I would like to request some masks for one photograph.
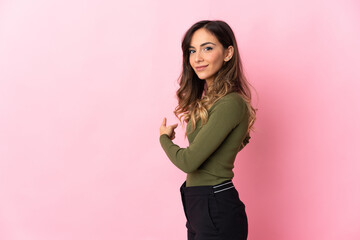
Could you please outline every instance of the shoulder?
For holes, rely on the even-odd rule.
[[[241,105],[245,104],[245,102],[241,96],[238,92],[233,92],[231,93],[230,93],[226,95],[221,99],[224,101],[226,101],[231,102],[235,104]]]
[[[239,110],[243,109],[246,105],[245,101],[243,99],[238,92],[232,92],[228,94],[219,99],[213,106],[215,111],[215,109],[223,108],[227,108],[235,110]]]
[[[224,96],[217,101],[210,110],[210,114],[215,112],[222,115],[228,116],[232,116],[238,119],[243,117],[243,116],[246,111],[246,104],[242,97],[241,98],[240,94],[236,92],[232,92]]]

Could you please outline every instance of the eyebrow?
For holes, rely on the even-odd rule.
[[[211,42],[206,42],[202,44],[199,46],[201,47],[205,45],[210,44],[217,45]],[[190,48],[194,48],[196,47],[190,46],[188,47]]]

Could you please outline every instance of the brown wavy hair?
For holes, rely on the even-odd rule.
[[[182,126],[184,122],[188,123],[190,120],[192,124],[191,133],[195,130],[197,120],[201,119],[201,127],[208,121],[208,111],[214,103],[227,94],[233,92],[238,92],[246,103],[249,114],[247,136],[244,141],[248,141],[250,137],[249,132],[254,129],[253,125],[255,121],[257,109],[254,109],[251,104],[251,92],[249,86],[252,86],[247,80],[244,73],[235,36],[229,25],[223,21],[219,20],[214,21],[204,20],[196,23],[189,28],[182,39],[182,45],[183,57],[182,72],[178,80],[180,86],[176,93],[178,100],[178,105],[173,112],[179,120]],[[206,81],[199,79],[190,64],[189,59],[189,49],[191,40],[194,33],[201,28],[205,29],[216,37],[225,49],[233,45],[234,51],[232,58],[223,64],[222,68],[218,71],[210,88],[205,87]],[[185,131],[185,137],[187,135]]]

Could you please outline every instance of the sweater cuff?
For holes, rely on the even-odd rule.
[[[165,141],[162,139],[166,139],[166,138],[170,139],[168,135],[165,133],[161,135],[160,136],[160,142]]]
[[[160,141],[160,143],[164,149],[170,145],[171,143],[172,145],[172,142],[168,135],[166,134],[162,134],[159,139]]]

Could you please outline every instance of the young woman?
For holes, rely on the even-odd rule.
[[[240,199],[237,191],[232,182],[234,163],[237,154],[248,142],[250,138],[249,133],[256,118],[256,111],[251,104],[251,94],[248,83],[243,73],[241,61],[235,37],[229,25],[222,21],[201,21],[196,23],[186,32],[182,42],[183,58],[183,70],[179,79],[181,87],[177,90],[178,104],[174,112],[181,124],[187,123],[186,132],[189,142],[189,147],[181,148],[172,142],[175,137],[175,130],[177,123],[166,127],[166,118],[164,118],[160,128],[160,143],[166,154],[173,164],[186,173],[187,177],[180,189],[185,215],[187,219],[188,240],[238,240],[247,239],[248,229],[247,217],[244,204]]]

